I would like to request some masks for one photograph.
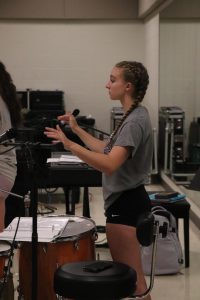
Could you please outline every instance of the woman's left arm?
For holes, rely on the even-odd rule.
[[[52,138],[54,143],[59,141],[62,142],[65,149],[70,151],[81,159],[86,163],[92,167],[108,175],[110,175],[114,172],[127,160],[130,155],[130,148],[127,147],[115,146],[112,149],[108,154],[99,153],[89,150],[67,138],[65,134],[62,131],[58,125],[56,129],[52,128],[46,128],[44,133],[47,137]]]

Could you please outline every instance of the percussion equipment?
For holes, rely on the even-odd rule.
[[[166,231],[164,226],[159,224],[152,213],[148,211],[141,215],[137,222],[136,231],[138,242],[143,246],[149,246],[152,244],[153,248],[152,261],[152,270],[150,278],[149,287],[142,293],[132,295],[135,293],[137,286],[137,276],[136,271],[129,266],[122,263],[111,261],[85,261],[69,263],[63,265],[57,269],[54,275],[54,288],[59,300],[69,299],[90,300],[96,299],[101,300],[138,299],[146,299],[153,287],[156,256],[156,245],[159,234]]]
[[[0,299],[13,300],[14,300],[14,288],[13,277],[12,273],[6,274],[5,275],[4,271],[6,260],[8,260],[11,252],[11,246],[9,242],[5,241],[0,241]],[[6,278],[3,277],[6,276]]]
[[[95,241],[97,237],[95,226],[95,223],[90,219],[83,217],[70,216],[69,221],[62,235],[54,242],[46,243],[42,242],[37,245],[38,279],[38,291],[37,300],[42,300],[46,299],[51,300],[56,300],[56,295],[53,288],[53,282],[54,274],[57,268],[67,262],[88,261],[95,259]],[[19,267],[19,299],[30,300],[31,298],[31,270],[32,246],[30,242],[22,242],[20,246]]]
[[[11,247],[9,243],[5,241],[0,241],[0,278],[1,280],[4,276],[4,272],[5,262],[7,258],[8,258],[10,253],[10,249]]]

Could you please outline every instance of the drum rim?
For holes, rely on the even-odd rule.
[[[71,218],[76,218],[85,219],[92,222],[96,227],[96,224],[94,220],[88,217],[75,215],[67,214],[57,214],[59,215],[54,214],[53,215],[49,215],[46,217],[51,217],[49,218],[54,217],[66,217],[70,219]]]
[[[1,240],[0,241],[0,257],[4,257],[9,255],[11,248],[11,243],[9,241]],[[4,244],[2,245],[7,246],[7,249],[6,249],[2,251],[1,250],[1,244]]]

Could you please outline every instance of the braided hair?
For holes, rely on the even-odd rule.
[[[12,126],[15,127],[19,125],[21,120],[20,105],[17,98],[16,89],[15,85],[13,83],[12,79],[10,75],[7,71],[3,63],[1,61],[0,63],[0,94],[3,100],[6,104],[8,108],[10,114]]]
[[[134,88],[132,97],[133,97],[135,103],[143,102],[142,101],[146,93],[147,88],[149,83],[149,77],[146,69],[143,65],[142,63],[133,61],[121,61],[115,65],[115,67],[123,69],[123,76],[125,81],[133,84]]]
[[[139,103],[142,102],[143,99],[146,93],[147,88],[149,83],[149,77],[146,69],[143,65],[142,63],[133,61],[121,61],[114,66],[118,68],[123,69],[122,77],[123,76],[125,81],[128,82],[132,83],[134,87],[132,96],[133,100],[133,103],[124,115],[118,125],[111,134],[107,145],[104,150],[104,153],[109,153],[111,150],[112,146],[112,142],[114,137],[125,120],[128,116],[134,109],[138,107]]]

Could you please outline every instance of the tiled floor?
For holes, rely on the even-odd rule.
[[[183,268],[180,274],[176,275],[164,276],[156,276],[154,286],[152,293],[152,300],[175,300],[179,299],[184,300],[195,300],[200,299],[198,287],[200,283],[200,231],[196,228],[192,222],[190,222],[190,268],[187,269]],[[91,201],[91,215],[96,222],[97,220],[97,224],[103,224],[104,218],[102,210],[102,205],[103,203],[101,195],[100,190],[91,190],[93,197]],[[154,190],[152,191],[163,189],[159,186],[151,185],[146,187],[149,190]],[[182,222],[180,222],[179,230],[181,242],[183,246],[183,239]],[[108,253],[105,254],[105,249],[103,255],[104,256],[110,254]]]
[[[167,276],[156,276],[154,286],[152,293],[152,300],[175,300],[179,299],[184,300],[199,300],[200,298],[199,288],[200,280],[200,235],[199,231],[191,221],[190,223],[190,268],[186,269],[183,268],[180,274]],[[101,188],[90,188],[90,209],[91,217],[97,225],[105,225],[105,218],[103,212],[103,201],[101,192]],[[62,202],[63,196],[58,194],[52,197],[50,204],[57,207],[56,214],[61,214],[65,213],[65,205],[63,201]],[[100,256],[100,259],[111,259],[108,248],[97,248],[96,254]],[[17,255],[14,260],[14,273],[15,285],[19,284],[18,283],[18,260]],[[76,205],[76,216],[82,215],[82,200]],[[154,185],[147,186],[147,190],[160,190],[164,189],[160,186]],[[180,239],[183,245],[182,223],[180,223],[179,226]],[[105,237],[104,233],[99,235],[97,242],[101,242]],[[80,197],[82,199],[82,192]],[[17,291],[16,293],[16,300],[17,298]],[[149,280],[148,276],[146,280]]]

